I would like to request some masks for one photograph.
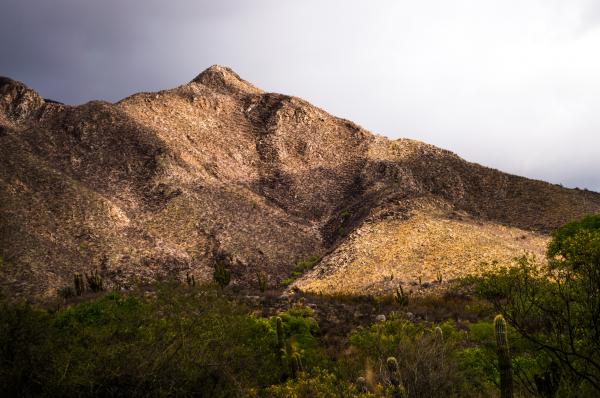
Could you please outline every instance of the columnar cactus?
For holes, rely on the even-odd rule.
[[[407,394],[401,380],[401,376],[399,366],[397,360],[393,357],[389,357],[386,362],[387,367],[389,375],[390,384],[392,385],[392,396],[395,398],[407,398]]]
[[[73,287],[69,286],[64,286],[64,287],[57,290],[58,295],[64,299],[66,300],[67,299],[72,297],[76,295],[76,293]]]
[[[188,271],[188,273],[186,273],[186,281],[188,285],[188,286],[193,287],[195,286],[195,277],[192,273],[191,275]]]
[[[403,306],[409,305],[408,304],[408,296],[404,291],[401,284],[400,283],[396,289],[396,293],[395,298],[397,303]]]
[[[84,293],[85,289],[85,285],[83,277],[81,273],[75,273],[74,276],[74,282],[75,292],[77,296],[81,296]]]
[[[259,272],[258,274],[257,272],[257,278],[259,290],[264,293],[267,287],[267,280],[266,276],[263,272]]]
[[[94,270],[96,271],[92,271],[89,275],[87,273],[85,274],[87,281],[89,289],[94,292],[98,292],[104,290],[103,285],[103,280],[101,276],[99,274],[97,270]]]
[[[554,398],[557,396],[558,390],[560,386],[561,377],[561,373],[560,369],[558,365],[555,361],[552,361],[549,369],[544,372],[540,375],[538,374],[534,375],[534,379],[537,391],[540,396],[544,398]]]
[[[285,352],[285,339],[282,320],[280,317],[276,317],[276,321],[277,343],[277,347],[278,355],[282,356]]]
[[[495,335],[496,339],[499,364],[500,380],[501,398],[513,398],[513,377],[512,364],[509,350],[507,330],[507,325],[503,315],[497,315],[494,320]]]
[[[298,352],[294,352],[290,357],[290,365],[291,377],[295,379],[296,378],[297,378],[299,373],[304,371],[302,363],[300,354]]]
[[[283,323],[281,317],[276,317],[277,351],[281,366],[288,366],[288,375],[293,378],[297,378],[299,372],[304,372],[301,356],[295,346],[293,339],[286,339],[283,327]]]
[[[438,326],[434,329],[435,340],[438,342],[442,343],[443,341],[443,333],[442,329]]]
[[[224,264],[220,262],[216,262],[218,263],[215,266],[215,270],[213,274],[213,278],[222,289],[230,283],[231,276],[231,272],[230,270],[226,268]]]

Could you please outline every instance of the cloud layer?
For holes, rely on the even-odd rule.
[[[600,191],[600,3],[594,0],[466,1],[322,1],[310,0],[200,1],[120,0],[90,1],[74,0],[3,0],[0,15],[0,73],[23,81],[46,97],[74,104],[96,99],[115,101],[133,93],[168,88],[184,83],[212,64],[225,64],[262,89],[300,96],[338,116],[346,117],[377,133],[393,137],[410,137],[452,150],[468,160],[529,177]]]

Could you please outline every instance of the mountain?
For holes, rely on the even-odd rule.
[[[390,140],[373,134],[349,121],[335,117],[299,98],[261,91],[226,67],[212,66],[187,84],[169,90],[135,94],[116,103],[93,101],[76,107],[44,99],[22,83],[0,77],[0,285],[15,296],[47,297],[72,281],[73,273],[99,270],[108,285],[123,287],[167,277],[184,278],[189,271],[199,280],[210,280],[215,262],[224,262],[231,270],[234,285],[255,285],[257,272],[265,272],[272,286],[291,275],[298,262],[318,256],[320,263],[293,282],[298,289],[326,293],[384,293],[401,281],[414,284],[419,277],[426,283],[440,276],[445,280],[501,264],[526,251],[543,255],[549,232],[569,220],[600,211],[600,193],[565,188],[508,174],[465,161],[448,151],[409,139]]]

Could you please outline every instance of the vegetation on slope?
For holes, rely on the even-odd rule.
[[[423,199],[416,203],[406,219],[383,219],[363,224],[350,234],[348,238],[322,260],[316,268],[297,281],[295,285],[305,292],[331,294],[388,294],[394,291],[401,282],[407,290],[419,291],[426,287],[438,287],[440,281],[449,281],[469,275],[478,275],[502,265],[510,265],[515,257],[530,252],[541,258],[544,254],[543,249],[548,240],[547,236],[491,222],[482,223],[466,215],[443,209],[437,202]]]
[[[444,321],[435,315],[440,303],[419,299],[425,319],[408,311],[407,303],[391,305],[394,310],[370,324],[356,325],[336,346],[321,329],[313,309],[298,302],[275,316],[262,316],[237,301],[228,290],[214,285],[167,283],[128,293],[89,293],[87,300],[72,298],[69,305],[41,307],[2,298],[0,305],[0,387],[2,396],[156,396],[265,397],[493,397],[498,396],[585,397],[600,396],[599,318],[600,304],[600,215],[567,225],[556,232],[548,250],[548,263],[544,268],[530,263],[527,257],[520,258],[518,266],[462,281],[453,288],[478,294],[480,299],[463,295],[464,301],[457,312],[447,314]]]

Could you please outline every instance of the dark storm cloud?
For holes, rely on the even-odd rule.
[[[394,138],[403,136],[418,139],[452,150],[466,159],[514,173],[562,184],[600,190],[600,121],[597,103],[600,96],[600,9],[596,0],[534,0],[524,1],[442,0],[407,1],[309,0],[168,1],[148,0],[3,0],[0,6],[0,73],[25,82],[44,96],[73,104],[95,99],[115,101],[138,91],[154,91],[185,83],[211,64],[225,64],[262,89],[301,96],[336,115],[353,120],[371,130]]]
[[[94,98],[115,100],[140,89],[160,89],[194,76],[174,76],[179,71],[188,71],[179,63],[193,61],[197,69],[210,63],[212,43],[218,45],[206,27],[234,12],[243,12],[244,8],[232,2],[188,1],[180,2],[168,2],[153,0],[136,1],[28,0],[3,0],[0,14],[0,46],[3,55],[0,61],[0,72],[24,81],[44,94],[71,103],[77,103]],[[198,56],[198,52],[205,54],[205,61]],[[192,60],[189,55],[195,52]]]

